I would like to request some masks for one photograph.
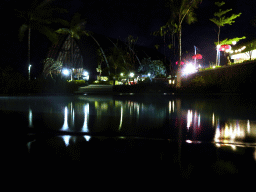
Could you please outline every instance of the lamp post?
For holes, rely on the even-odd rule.
[[[31,77],[30,79],[30,73],[32,65],[30,64],[29,63],[28,70],[28,79],[30,82]]]

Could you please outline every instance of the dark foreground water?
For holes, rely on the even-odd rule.
[[[12,174],[20,174],[41,175],[46,174],[48,179],[57,177],[82,179],[86,176],[100,180],[119,180],[126,181],[146,178],[174,184],[176,179],[190,179],[194,180],[201,179],[212,182],[216,179],[224,180],[228,178],[254,178],[256,167],[256,103],[254,99],[240,96],[212,96],[207,98],[187,97],[179,98],[172,95],[132,95],[98,96],[82,95],[78,96],[7,97],[0,97],[0,110],[2,130],[7,130],[8,134],[3,134],[6,150],[6,158]]]

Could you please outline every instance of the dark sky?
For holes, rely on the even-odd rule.
[[[92,32],[99,33],[113,38],[117,38],[124,40],[129,34],[139,38],[137,44],[148,47],[154,47],[154,45],[162,43],[163,39],[153,36],[151,33],[157,30],[168,21],[170,13],[168,9],[164,5],[164,0],[110,0],[95,0],[91,1],[79,0],[55,0],[54,4],[64,8],[68,9],[69,13],[62,16],[69,20],[75,12],[81,13],[83,17],[87,18],[87,23],[86,28]],[[214,41],[217,41],[217,27],[209,20],[218,9],[214,4],[214,0],[203,0],[196,11],[198,20],[197,22],[191,25],[183,24],[182,37],[182,43],[183,51],[193,55],[194,49],[194,45],[199,48],[198,53],[202,53],[206,65],[215,60],[215,50]],[[2,65],[10,64],[22,72],[26,71],[27,53],[27,42],[23,41],[21,44],[18,40],[18,31],[19,27],[22,23],[15,18],[13,9],[26,6],[28,1],[12,0],[1,0],[0,5],[0,10],[2,15],[4,30],[1,30],[2,47],[1,45],[2,56],[0,61]],[[233,8],[232,14],[242,12],[241,17],[237,18],[235,23],[231,26],[226,26],[221,29],[221,39],[245,36],[251,38],[255,38],[256,27],[253,27],[250,22],[256,14],[256,5],[255,0],[226,0],[226,6],[222,9]],[[31,54],[31,62],[41,66],[40,61],[44,59],[48,49],[51,44],[46,38],[36,32],[34,32],[31,38],[32,49]],[[169,50],[165,49],[166,56],[169,56]],[[163,45],[160,52],[164,53]]]

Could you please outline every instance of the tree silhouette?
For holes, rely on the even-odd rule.
[[[39,32],[47,36],[49,40],[53,42],[57,42],[57,35],[51,27],[51,24],[55,23],[66,24],[66,21],[62,19],[54,17],[54,14],[59,13],[65,13],[68,11],[67,10],[60,8],[55,7],[49,3],[52,1],[46,1],[40,2],[39,0],[35,0],[24,10],[19,10],[15,9],[16,15],[18,17],[22,19],[24,23],[20,26],[19,33],[19,39],[21,42],[24,38],[26,31],[28,31],[28,67],[30,64],[30,57],[31,57],[30,53],[31,41],[30,43],[31,35],[31,30],[34,30]]]

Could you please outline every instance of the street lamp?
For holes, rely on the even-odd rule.
[[[89,73],[86,71],[83,72],[84,78],[85,80],[89,80]]]
[[[188,75],[196,72],[197,71],[196,68],[192,63],[188,63],[187,66],[186,64],[183,70],[183,75]]]
[[[63,75],[68,76],[70,72],[69,71],[68,69],[63,69],[62,71]]]
[[[28,69],[28,75],[29,75],[28,79],[30,82],[30,71],[32,66],[33,65],[29,64]]]

